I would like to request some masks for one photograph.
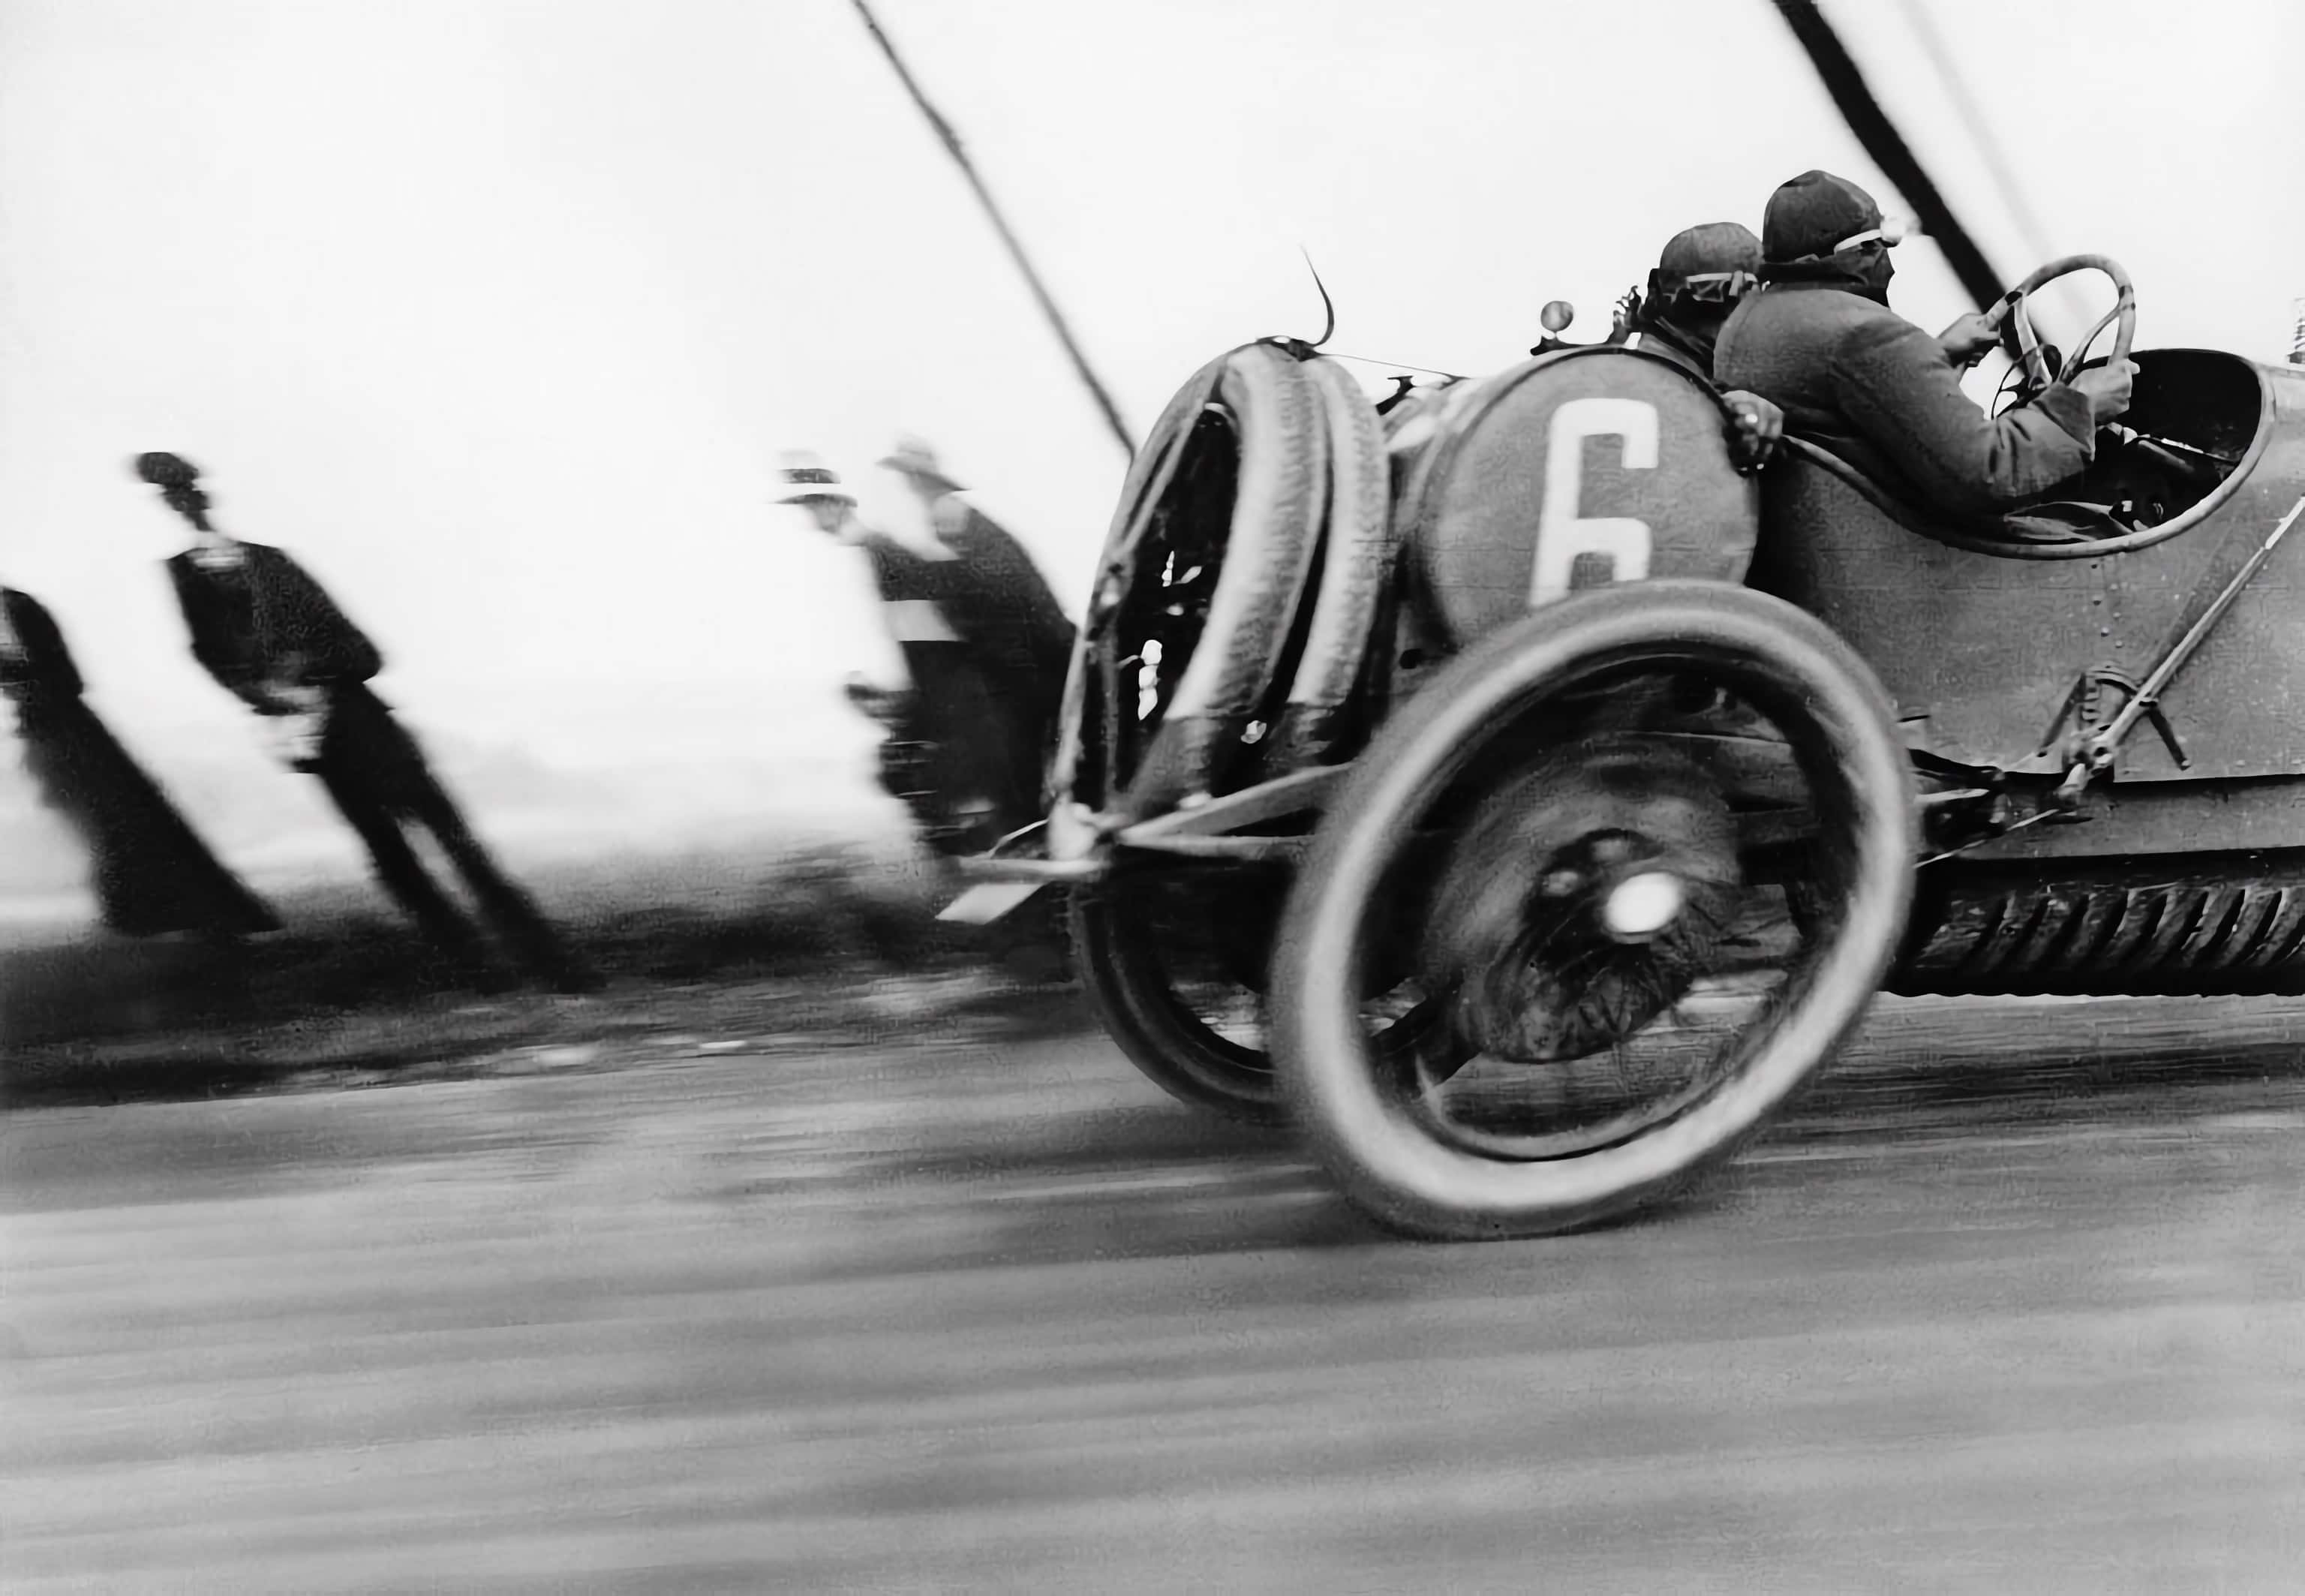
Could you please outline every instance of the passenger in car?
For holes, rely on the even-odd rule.
[[[2085,470],[2094,458],[2097,429],[2128,409],[2134,364],[2122,360],[2047,387],[2032,403],[1989,419],[1960,386],[1962,373],[1993,346],[1997,330],[1983,315],[1963,316],[1935,338],[1889,309],[1886,298],[1897,235],[1868,193],[1847,180],[1813,169],[1782,185],[1770,199],[1764,218],[1760,292],[1745,296],[1719,334],[1714,363],[1718,380],[1753,390],[1783,406],[1789,430],[1828,448],[1892,491],[1927,508],[1964,517],[2002,515],[2040,500]],[[2039,529],[2014,517],[2008,523],[2013,535],[2062,535],[2049,514]]]
[[[1711,381],[1717,340],[1723,324],[1744,295],[1757,285],[1762,256],[1761,242],[1746,226],[1731,222],[1716,222],[1686,229],[1666,242],[1645,289],[1628,296],[1626,348],[1644,348],[1675,360]]]
[[[1748,228],[1732,222],[1716,222],[1686,229],[1667,242],[1643,292],[1628,294],[1622,346],[1662,354],[1715,387],[1714,351],[1722,328],[1740,300],[1756,285],[1762,243]],[[1742,470],[1761,464],[1782,431],[1783,412],[1756,393],[1732,390],[1722,394],[1734,419],[1731,446]]]

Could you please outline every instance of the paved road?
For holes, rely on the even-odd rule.
[[[2305,1580],[2304,1004],[1892,1005],[1833,1082],[1703,1194],[1652,1220],[1549,1243],[1437,1248],[1371,1233],[1285,1143],[1216,1127],[1161,1098],[1098,1040],[1067,1035],[1005,1046],[921,1036],[832,1050],[539,1057],[529,1076],[217,1101],[19,1110],[4,1123],[4,1295],[0,1295],[0,1581],[6,1590],[891,1590],[2295,1591]]]

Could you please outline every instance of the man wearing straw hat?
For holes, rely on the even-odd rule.
[[[931,844],[944,850],[956,824],[953,813],[940,802],[928,765],[933,747],[919,734],[916,683],[939,676],[933,645],[949,636],[916,569],[919,557],[857,517],[857,501],[838,474],[812,453],[788,453],[779,474],[783,488],[776,502],[805,511],[821,531],[844,546],[858,548],[866,554],[881,595],[884,623],[903,659],[905,683],[896,688],[871,683],[859,673],[850,675],[846,690],[852,703],[885,729],[880,750],[880,780],[886,790],[909,809]]]

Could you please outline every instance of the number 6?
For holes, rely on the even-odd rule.
[[[1656,468],[1660,423],[1655,407],[1641,400],[1595,396],[1570,400],[1554,410],[1548,429],[1547,479],[1537,535],[1529,603],[1534,607],[1568,595],[1578,557],[1594,554],[1609,561],[1611,582],[1639,581],[1647,575],[1651,549],[1650,528],[1637,517],[1580,517],[1582,446],[1586,437],[1615,435],[1622,440],[1621,466],[1629,470]]]

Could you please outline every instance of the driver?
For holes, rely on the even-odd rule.
[[[1988,419],[1960,386],[1962,373],[1993,346],[1996,326],[1983,314],[1964,315],[1935,339],[1887,308],[1894,236],[1872,198],[1848,180],[1813,169],[1780,186],[1767,203],[1763,229],[1762,292],[1745,297],[1721,332],[1714,359],[1720,382],[1759,393],[1783,407],[1789,429],[1826,446],[1892,491],[1956,515],[1998,515],[2036,500],[2085,470],[2094,459],[2096,429],[2128,409],[2134,364],[2114,361],[2046,388],[2029,403]]]

